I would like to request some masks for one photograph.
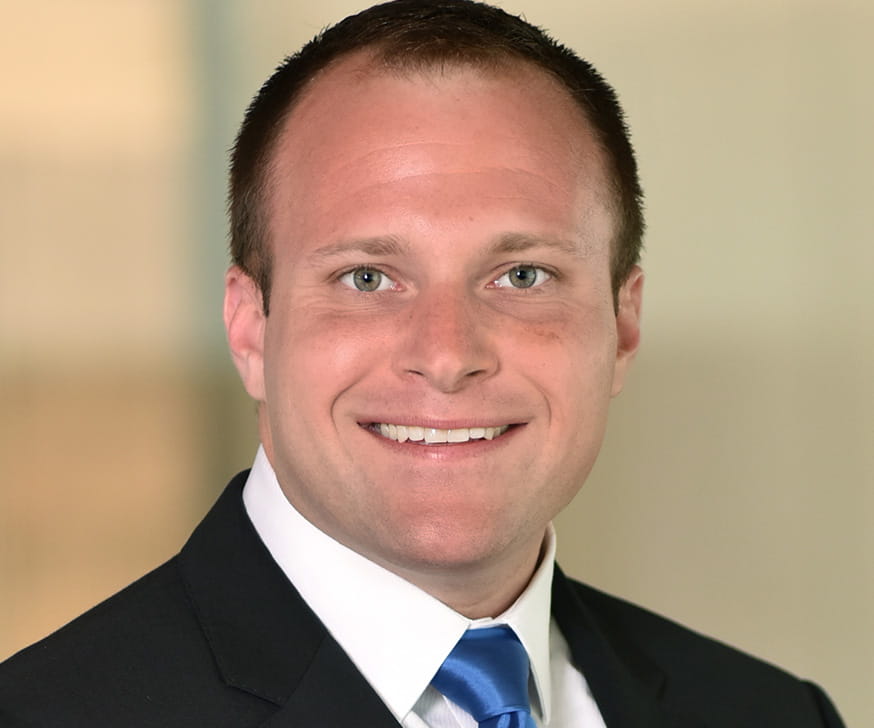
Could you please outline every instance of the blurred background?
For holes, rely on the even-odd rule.
[[[602,458],[577,500],[559,520],[560,560],[570,573],[825,684],[851,726],[874,725],[870,680],[874,670],[874,328],[872,223],[874,10],[868,0],[709,0],[591,0],[585,3],[509,0],[500,4],[547,28],[596,64],[621,93],[639,152],[648,209],[644,342],[630,385],[616,402]],[[0,1],[0,428],[0,659],[41,637],[175,553],[231,475],[249,464],[256,448],[254,406],[246,400],[227,355],[219,316],[226,249],[224,192],[227,151],[248,100],[278,62],[323,27],[366,4],[352,1],[67,0]]]

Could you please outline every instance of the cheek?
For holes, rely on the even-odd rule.
[[[615,322],[611,317],[602,315],[600,309],[585,310],[555,307],[544,316],[530,316],[513,322],[513,336],[504,338],[511,341],[519,359],[528,362],[530,368],[538,369],[549,373],[556,387],[565,388],[565,396],[571,396],[576,392],[598,391],[611,376],[616,354],[616,331]]]
[[[611,395],[615,357],[615,336],[611,335],[612,330],[601,321],[587,323],[576,318],[572,326],[558,327],[543,325],[529,327],[527,356],[521,359],[528,382],[538,388],[548,409],[549,434],[547,444],[557,467],[568,472],[574,482],[579,482],[580,469],[587,471],[597,452],[604,434]]]
[[[320,312],[307,309],[296,314],[285,315],[269,321],[266,333],[265,347],[266,351],[265,366],[269,399],[271,389],[305,399],[317,393],[323,396],[340,393],[365,373],[385,350],[387,343],[387,332],[392,328],[372,319],[345,314]]]

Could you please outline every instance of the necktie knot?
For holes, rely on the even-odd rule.
[[[528,697],[528,681],[529,663],[526,651],[510,628],[502,626],[480,629],[470,629],[464,634],[432,680],[432,685],[447,697],[472,715],[481,728],[534,728]]]

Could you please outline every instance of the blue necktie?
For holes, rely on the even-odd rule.
[[[468,629],[444,662],[431,682],[434,687],[473,716],[481,728],[535,728],[528,699],[528,681],[529,663],[526,651],[510,628],[502,626],[480,629]]]

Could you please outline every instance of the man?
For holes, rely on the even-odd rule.
[[[251,472],[236,477],[178,557],[0,668],[0,725],[141,726],[678,726],[841,726],[841,721],[820,689],[633,606],[571,581],[554,568],[552,520],[584,482],[600,447],[610,399],[619,393],[638,344],[643,275],[637,264],[643,225],[635,161],[614,93],[590,66],[524,22],[492,7],[459,0],[397,0],[344,20],[283,64],[250,106],[234,149],[231,179],[232,266],[227,275],[224,315],[232,355],[248,393],[258,402],[261,446]],[[513,681],[523,694],[508,701],[490,700]]]

